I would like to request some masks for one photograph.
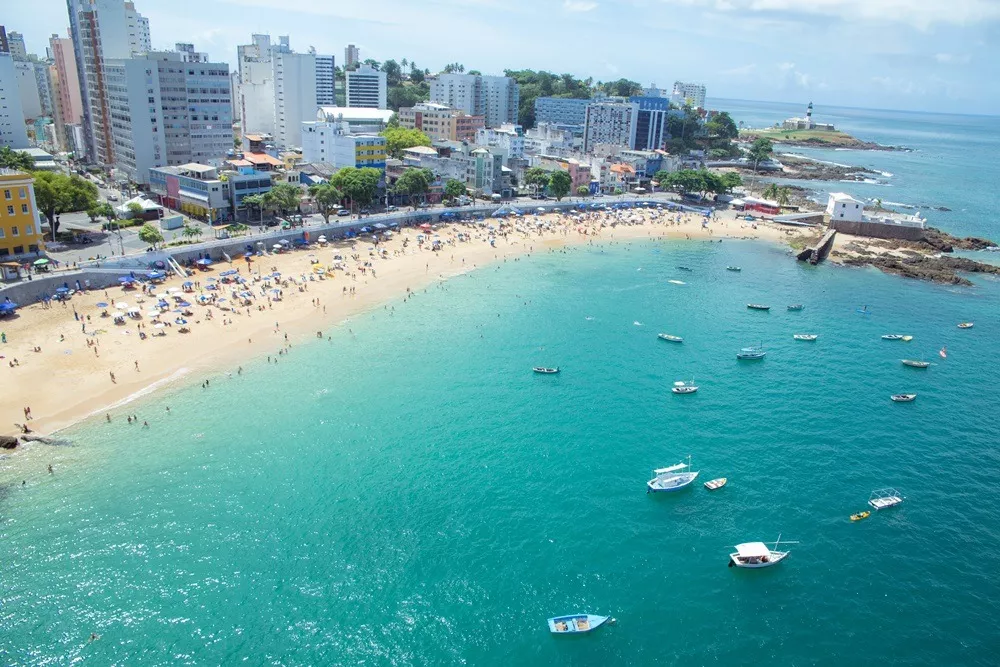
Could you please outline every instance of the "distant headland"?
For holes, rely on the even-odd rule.
[[[767,138],[773,142],[790,146],[809,147],[845,148],[859,150],[910,150],[904,147],[889,146],[862,140],[837,129],[833,124],[817,123],[812,117],[813,105],[810,101],[804,118],[794,117],[767,128],[740,130],[740,140],[752,141],[758,138]]]

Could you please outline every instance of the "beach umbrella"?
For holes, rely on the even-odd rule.
[[[55,290],[57,294],[64,294],[69,292],[69,289],[66,287],[60,287]]]
[[[378,223],[373,226],[377,229],[387,229],[387,225],[386,225],[382,223]]]
[[[427,223],[425,223],[420,225],[420,228],[424,230],[429,230],[431,229],[431,225]]]
[[[224,297],[222,298],[217,299],[217,302],[222,303],[220,302],[225,302],[228,300]]]
[[[158,322],[154,324],[153,327],[157,329],[161,329],[165,327],[165,324],[161,322]]]
[[[281,276],[281,273],[276,271],[271,274],[272,277],[277,278]]]
[[[208,266],[212,264],[212,260],[208,258],[204,258],[197,260],[197,264],[201,266]]]
[[[156,309],[152,309],[147,312],[147,316],[154,317],[156,317],[160,315],[160,311]]]
[[[130,307],[128,303],[122,302],[116,302],[115,304],[115,308],[121,310],[126,310]]]
[[[217,286],[213,283],[214,284],[210,284],[206,285],[206,289],[211,290],[216,290],[217,288]]]
[[[106,308],[108,307],[108,303],[104,302],[99,302],[94,305],[99,308]]]
[[[7,302],[0,303],[0,314],[7,314],[12,313],[17,309],[17,304],[12,302],[7,301]]]
[[[135,281],[132,278],[127,276],[123,276],[118,279],[119,282],[123,284],[130,284]]]
[[[47,264],[51,261],[50,260],[46,258],[39,258],[32,263],[37,266],[42,266]]]
[[[178,305],[182,307],[190,307],[191,305],[189,302],[185,301],[181,301]]]

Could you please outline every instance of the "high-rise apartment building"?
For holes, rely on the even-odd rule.
[[[25,43],[22,34],[16,31],[12,31],[7,34],[7,48],[12,57],[16,61],[27,61],[28,59]]]
[[[318,106],[333,105],[335,89],[333,56],[318,55],[313,48],[309,53],[296,53],[291,50],[288,36],[280,36],[277,45],[271,42],[270,35],[252,35],[252,44],[238,46],[238,88],[241,129],[245,137],[248,133],[273,135],[277,144],[282,147],[299,147],[301,140],[301,122],[315,120]]]
[[[67,0],[70,31],[81,89],[86,155],[80,157],[102,165],[114,164],[114,156],[106,85],[105,60],[124,59],[149,50],[150,37],[148,20],[137,12],[133,3],[125,0]]]
[[[609,101],[593,102],[587,106],[584,133],[584,152],[592,152],[598,144],[604,144],[612,146],[624,146],[630,148],[634,148],[636,137],[639,105],[631,102]]]
[[[430,101],[461,110],[470,115],[481,115],[485,117],[487,127],[497,127],[504,123],[513,123],[517,121],[519,98],[519,86],[512,78],[500,76],[487,76],[472,74],[443,73],[430,78]]]
[[[589,99],[565,98],[549,97],[538,97],[535,101],[535,125],[542,123],[565,126],[574,126],[583,127],[586,119],[586,107],[593,101]]]
[[[184,164],[192,162],[207,163],[223,159],[233,145],[230,78],[227,64],[206,62],[195,51],[185,49],[171,52],[152,52],[127,59],[108,60],[105,65],[115,165],[123,177],[138,183],[149,183],[149,168]]]
[[[16,64],[9,52],[0,51],[0,146],[7,146],[18,149],[28,148],[29,144],[24,120]]]
[[[632,148],[639,150],[651,150],[662,149],[670,138],[669,133],[668,117],[672,113],[678,114],[682,112],[676,110],[671,111],[671,99],[664,97],[645,95],[631,97],[630,101],[638,105],[635,140]]]
[[[362,65],[354,70],[347,70],[345,74],[346,102],[346,107],[387,109],[387,76],[385,72],[378,71],[369,65]]]
[[[345,69],[350,69],[360,65],[360,53],[358,48],[354,44],[349,44],[345,49]]]
[[[679,81],[675,81],[671,96],[671,102],[678,106],[690,106],[693,108],[705,108],[706,92],[706,88],[703,84],[690,83],[686,83]]]

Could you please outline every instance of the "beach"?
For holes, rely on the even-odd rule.
[[[250,265],[240,258],[189,277],[174,276],[156,287],[155,296],[122,287],[76,294],[69,301],[21,307],[16,318],[1,323],[6,342],[0,346],[2,370],[16,389],[16,399],[0,406],[0,432],[17,435],[25,422],[34,434],[52,434],[96,413],[126,418],[121,408],[131,400],[177,381],[210,382],[213,373],[240,373],[241,361],[269,356],[277,360],[287,347],[328,333],[331,326],[349,326],[350,317],[392,303],[404,303],[432,283],[523,254],[547,251],[564,245],[651,239],[702,239],[751,238],[782,244],[799,233],[770,224],[751,225],[728,212],[703,228],[701,216],[644,210],[589,213],[580,219],[554,214],[508,220],[505,233],[491,234],[485,226],[440,224],[419,243],[420,229],[407,228],[378,244],[379,255],[369,237],[252,258]],[[158,319],[166,325],[156,330],[146,313],[164,294],[190,280],[200,287],[183,295],[191,301],[190,332],[181,334],[170,309]],[[253,297],[248,306],[230,308],[232,284],[207,291],[208,280],[231,268],[239,271]],[[121,301],[140,310],[144,316],[117,324],[100,314]],[[201,294],[215,294],[227,301],[200,306],[195,299]],[[313,268],[333,266],[335,254],[343,258],[341,269],[330,269],[321,280]],[[435,237],[443,243],[440,251],[430,249]],[[282,275],[280,281],[263,279],[276,271]]]

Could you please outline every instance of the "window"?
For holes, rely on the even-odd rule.
[[[22,188],[19,189],[19,198],[22,199],[26,199],[27,197],[26,189],[22,187]]]
[[[1,226],[0,229],[0,239],[5,238],[5,231]]]
[[[5,190],[4,191],[5,199],[9,200],[12,199],[11,190],[7,189]]]
[[[32,225],[26,225],[25,230],[25,234],[29,236],[34,234]]]
[[[7,206],[7,214],[12,216],[15,214],[14,207],[12,206]]]
[[[29,212],[29,208],[27,204],[22,204],[21,209],[22,214],[28,214]]]
[[[17,226],[13,225],[11,228],[12,236],[19,236],[19,231]]]

